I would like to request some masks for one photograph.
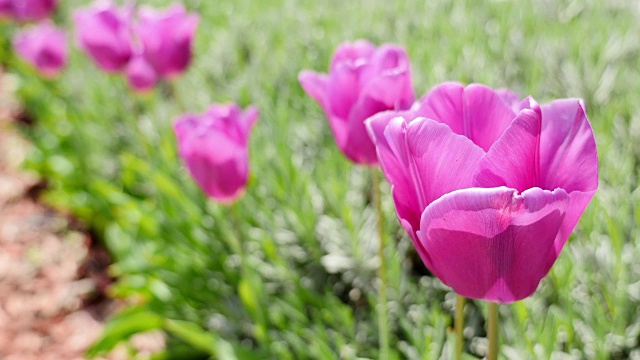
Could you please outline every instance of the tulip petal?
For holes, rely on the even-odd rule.
[[[561,187],[568,192],[577,191],[587,192],[596,190],[598,186],[598,162],[596,146],[594,135],[585,112],[582,100],[576,99],[561,99],[541,107],[542,111],[542,132],[540,152],[541,178],[545,188],[552,188]]]
[[[126,10],[118,8],[109,2],[78,10],[74,14],[78,42],[83,51],[93,59],[99,67],[108,72],[117,72],[124,69],[133,56],[133,41],[129,29],[131,25],[131,16]]]
[[[359,68],[353,67],[351,64],[346,63],[342,64],[338,64],[333,68],[328,81],[328,89],[327,96],[329,100],[331,114],[344,121],[348,119],[351,109],[358,99],[359,93]]]
[[[393,45],[383,45],[374,54],[369,64],[364,70],[360,80],[362,88],[362,94],[385,104],[385,110],[407,109],[411,106],[415,99],[414,93],[412,87],[410,68],[410,62],[406,51],[401,47]]]
[[[326,74],[322,74],[306,70],[299,73],[298,79],[299,83],[306,93],[314,99],[323,109],[327,115],[331,114],[327,99],[328,77]]]
[[[185,161],[189,172],[205,193],[218,201],[226,204],[232,202],[243,193],[248,179],[248,156],[247,151],[228,138],[219,134],[215,133],[208,136],[194,139],[193,144],[180,152],[181,156]],[[216,144],[216,152],[210,149],[211,144]]]
[[[571,204],[555,243],[555,251],[549,259],[548,268],[552,266],[596,191],[598,187],[598,159],[595,138],[584,109],[584,103],[578,99],[564,99],[554,101],[547,105],[542,105],[542,129],[540,155],[542,185],[547,188],[561,187],[570,194]]]
[[[374,165],[378,163],[375,146],[367,134],[366,127],[364,121],[371,116],[391,109],[388,106],[381,102],[366,96],[359,99],[357,103],[352,108],[345,128],[346,134],[346,138],[344,142],[338,142],[339,147],[348,158],[359,164]]]
[[[356,163],[371,165],[377,164],[376,152],[373,143],[366,134],[364,120],[373,115],[383,111],[408,108],[414,102],[414,96],[410,76],[408,56],[403,48],[393,45],[383,45],[375,51],[368,63],[350,70],[350,74],[357,78],[357,83],[360,88],[354,95],[358,95],[354,104],[348,104],[350,108],[347,120],[347,137],[345,142],[339,144],[346,156]],[[335,66],[336,71],[339,75],[341,66]],[[334,97],[332,103],[337,102]],[[337,92],[333,89],[332,94]]]
[[[246,139],[248,136],[257,121],[259,117],[259,112],[258,108],[254,106],[251,106],[244,110],[241,116],[240,123],[242,129]]]
[[[386,111],[377,114],[366,120],[366,125],[371,139],[375,144],[379,162],[385,175],[391,186],[397,213],[400,220],[405,219],[412,230],[407,229],[410,235],[415,239],[415,232],[418,228],[420,215],[422,211],[417,197],[416,190],[411,181],[411,177],[408,174],[405,165],[408,161],[406,153],[399,157],[394,152],[389,143],[385,134],[385,130],[387,126],[394,118],[407,119],[412,118],[411,114],[407,112]]]
[[[477,188],[454,191],[433,202],[422,214],[419,238],[443,281],[461,295],[466,297],[504,303],[508,303],[522,299],[532,294],[548,271],[547,263],[548,255],[553,252],[555,238],[564,218],[569,202],[568,194],[560,188],[552,192],[535,188],[518,195],[515,189],[502,187],[489,189]]]
[[[138,56],[130,61],[126,68],[126,73],[129,84],[134,91],[139,92],[145,92],[151,90],[156,84],[158,79],[154,69],[142,56]]]
[[[422,210],[419,203],[415,187],[412,183],[412,178],[408,174],[405,165],[408,161],[408,155],[405,151],[399,158],[392,148],[385,135],[385,130],[392,120],[403,122],[414,117],[410,111],[399,112],[395,111],[385,111],[371,117],[365,122],[371,139],[375,144],[379,162],[386,179],[390,182],[392,189],[392,194],[398,218],[401,224],[410,237],[417,252],[426,266],[433,271],[430,258],[417,237],[416,232],[419,227],[420,217]],[[397,145],[393,144],[397,151]]]
[[[404,117],[393,117],[399,113],[386,112],[367,120],[370,136],[374,139],[384,174],[391,184],[398,217],[416,245],[418,252],[428,268],[438,276],[438,270],[431,266],[428,252],[423,249],[417,239],[415,231],[419,229],[421,215],[425,207],[434,200],[451,191],[471,186],[472,174],[484,152],[464,136],[454,134],[448,126],[429,119],[418,118],[408,123]]]
[[[343,152],[348,142],[349,130],[347,121],[333,114],[331,102],[328,94],[330,77],[326,74],[322,74],[311,71],[302,71],[299,75],[299,81],[306,93],[316,100],[322,108],[328,120],[338,146]],[[348,157],[352,158],[351,156],[347,155]]]
[[[540,180],[539,160],[540,138],[542,120],[539,106],[534,105],[533,110],[527,109],[521,111],[503,135],[490,149],[479,164],[474,177],[474,182],[476,186],[488,188],[493,187],[506,186],[522,192],[533,187],[541,187]]]
[[[362,62],[367,62],[370,57],[374,54],[376,47],[371,43],[365,40],[357,40],[355,41],[342,43],[336,50],[332,58],[330,66],[330,72],[332,73],[338,64],[350,63],[355,66]]]
[[[11,0],[0,0],[0,20],[6,18],[10,18],[14,15],[13,8],[13,4]]]
[[[176,4],[166,9],[159,10],[148,7],[142,7],[139,11],[139,20],[135,27],[135,31],[143,48],[143,53],[147,60],[161,77],[170,78],[177,76],[186,70],[192,60],[192,42],[199,20],[197,15],[187,13],[182,4]]]
[[[50,16],[56,9],[58,1],[56,0],[17,0],[12,1],[0,1],[0,15],[4,14],[14,18],[15,20],[22,21],[40,21]]]
[[[239,143],[220,128],[225,126],[225,121],[207,113],[201,116],[194,114],[186,114],[179,118],[174,125],[174,131],[177,138],[179,153],[193,179],[208,196],[226,204],[233,202],[244,192],[248,178],[248,151],[247,146]],[[235,105],[223,105],[221,106],[233,110]]]
[[[406,126],[404,137],[405,144],[408,154],[408,166],[410,170],[414,186],[418,189],[418,194],[422,210],[429,204],[443,195],[452,191],[472,186],[473,173],[484,153],[481,149],[464,136],[453,133],[449,127],[430,119],[419,118],[401,126]],[[392,120],[385,131],[388,141],[392,142],[392,149],[395,141],[400,146],[398,133],[402,128],[397,120]]]
[[[416,115],[432,119],[449,125],[453,132],[464,135],[465,131],[463,122],[464,114],[464,87],[461,83],[445,82],[433,88],[419,101],[419,105],[416,111]]]
[[[417,111],[418,115],[433,119],[448,125],[455,133],[466,136],[485,151],[489,150],[493,143],[498,140],[514,118],[515,114],[499,94],[489,87],[478,84],[472,84],[466,87],[458,83],[442,83],[430,91],[420,102],[421,106]]]
[[[210,107],[206,113],[212,121],[211,128],[225,135],[240,145],[246,146],[248,142],[248,138],[251,130],[258,118],[259,114],[258,109],[252,106],[243,111],[240,107],[232,103],[225,104],[215,104]]]
[[[14,40],[14,46],[17,54],[26,61],[32,65],[45,77],[54,77],[58,75],[66,65],[67,59],[66,33],[56,27],[49,21],[44,21],[36,25],[23,30],[16,34]]]

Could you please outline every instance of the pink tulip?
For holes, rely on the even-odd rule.
[[[178,143],[179,153],[192,177],[208,196],[222,203],[231,204],[243,194],[248,180],[249,167],[248,160],[248,138],[251,130],[258,118],[258,109],[251,107],[244,111],[234,104],[214,105],[203,115],[187,114],[179,118],[175,124],[174,129]]]
[[[371,43],[361,40],[353,43],[344,43],[337,50],[333,57],[328,74],[321,74],[310,71],[300,72],[299,81],[304,90],[320,104],[328,119],[338,146],[346,157],[358,164],[375,165],[377,161],[374,144],[367,135],[364,120],[377,113],[388,110],[408,109],[414,101],[409,60],[405,50],[395,45],[384,45],[376,49]]]
[[[182,5],[175,5],[166,10],[162,11],[144,7],[139,11],[139,22],[136,27],[136,32],[142,45],[144,57],[155,70],[160,77],[174,77],[184,72],[191,62],[192,54],[192,42],[199,19],[197,15],[187,13]]]
[[[14,19],[21,22],[42,20],[50,16],[55,10],[57,6],[57,0],[0,0],[0,17],[5,17]]]
[[[124,70],[133,55],[133,41],[131,35],[131,11],[118,8],[109,1],[97,3],[90,7],[76,11],[74,16],[79,44],[82,50],[94,60],[100,68],[108,72],[118,72]]]
[[[45,77],[54,77],[58,75],[66,65],[67,59],[67,55],[66,34],[61,30],[57,28],[50,22],[46,21],[17,33],[14,39],[14,46],[17,54],[26,61],[32,65]]]
[[[129,84],[132,89],[137,92],[146,92],[152,89],[156,84],[158,80],[157,74],[151,65],[142,56],[138,56],[130,61],[129,65],[127,66],[126,73]]]
[[[409,234],[425,265],[438,277],[462,296],[497,302],[508,303],[528,297],[535,291],[540,281],[549,271],[598,187],[598,163],[596,145],[591,127],[587,118],[583,101],[578,99],[561,99],[540,107],[532,98],[524,99],[516,114],[499,93],[485,86],[475,84],[465,87],[456,83],[445,83],[433,89],[410,111],[379,114],[367,120],[368,130],[375,143],[383,171],[391,184],[398,218]]]
[[[0,20],[4,19],[5,18],[12,18],[13,16],[13,1],[11,0],[0,0]]]

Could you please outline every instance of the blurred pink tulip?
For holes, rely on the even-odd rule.
[[[67,59],[67,53],[66,34],[61,30],[57,28],[48,20],[37,25],[35,25],[16,34],[14,40],[14,47],[18,55],[23,59],[32,65],[45,77],[54,77],[58,75],[66,65]]]
[[[174,131],[177,138],[179,153],[189,172],[196,182],[208,196],[222,203],[231,204],[243,194],[247,184],[249,171],[248,146],[249,133],[257,120],[259,114],[257,108],[251,107],[244,111],[235,104],[214,105],[203,115],[187,114],[179,118],[174,125]]]
[[[0,0],[0,20],[7,18],[12,18],[13,12],[13,1],[11,0]]]
[[[520,103],[518,113],[514,112],[508,98],[485,86],[476,84],[465,87],[456,83],[445,83],[433,89],[411,111],[381,113],[367,120],[368,130],[375,143],[383,171],[391,184],[398,218],[409,234],[425,265],[438,277],[462,296],[504,303],[516,301],[530,296],[556,260],[583,212],[598,188],[598,164],[596,144],[583,101],[578,99],[561,99],[540,107],[531,97]]]
[[[329,74],[322,74],[310,71],[302,71],[299,76],[299,81],[304,90],[320,104],[328,119],[338,146],[347,158],[358,164],[375,165],[377,161],[374,144],[367,135],[364,120],[380,111],[408,109],[414,101],[409,60],[405,51],[400,47],[392,45],[384,45],[378,48],[366,41],[361,40],[353,43],[344,43],[336,51],[331,62]]]
[[[139,21],[135,28],[143,49],[143,55],[147,61],[155,70],[160,77],[171,78],[184,72],[191,62],[192,54],[192,42],[199,20],[197,15],[187,13],[182,5],[175,5],[165,10],[161,11],[150,8],[144,7],[139,10]]]
[[[156,84],[158,80],[157,74],[151,65],[141,56],[138,56],[131,60],[126,70],[126,73],[129,84],[132,89],[137,92],[146,92],[152,89]]]
[[[74,16],[78,41],[81,49],[95,61],[99,67],[108,72],[118,72],[124,70],[133,55],[133,41],[131,35],[131,12],[127,10],[118,8],[109,1],[97,3],[88,8],[77,10]]]
[[[5,17],[13,19],[17,21],[25,22],[26,21],[37,21],[42,20],[50,16],[55,10],[57,6],[57,0],[0,0],[0,17]]]

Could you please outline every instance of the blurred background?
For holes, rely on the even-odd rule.
[[[494,88],[507,87],[544,104],[556,98],[583,97],[596,137],[600,160],[600,188],[553,269],[531,298],[500,308],[503,359],[640,359],[640,239],[636,224],[640,221],[640,8],[638,1],[406,1],[397,3],[381,0],[312,2],[288,0],[182,1],[187,9],[201,16],[195,39],[193,64],[184,76],[145,95],[132,94],[123,77],[104,74],[74,44],[72,11],[91,2],[80,0],[61,0],[53,21],[68,30],[70,56],[67,68],[57,80],[44,80],[12,53],[11,38],[18,25],[0,24],[0,58],[3,67],[2,96],[3,116],[21,120],[1,127],[3,133],[17,129],[30,144],[22,169],[28,170],[32,198],[59,212],[43,218],[47,227],[60,216],[64,219],[57,251],[36,242],[22,260],[33,265],[50,258],[68,259],[67,243],[93,244],[81,252],[77,262],[94,266],[68,276],[95,279],[77,307],[103,304],[91,317],[101,324],[85,356],[113,357],[113,349],[123,358],[186,359],[378,359],[376,218],[372,203],[370,169],[354,166],[339,153],[322,109],[299,86],[296,75],[305,68],[325,72],[335,48],[344,41],[365,38],[377,44],[389,42],[403,45],[410,56],[416,94],[421,95],[442,81],[481,82]],[[383,183],[390,321],[394,359],[449,359],[453,350],[452,320],[455,294],[425,269],[396,218],[388,184]],[[244,107],[254,103],[262,113],[250,140],[251,177],[246,195],[230,210],[207,199],[189,177],[177,155],[172,123],[183,112],[204,112],[212,102],[233,102]],[[481,358],[486,353],[485,304],[469,300],[466,307],[465,358]],[[131,338],[151,332],[154,351],[142,351]],[[167,6],[170,1],[138,1],[139,5]],[[0,315],[0,327],[9,327],[9,317]],[[5,302],[13,296],[7,289],[0,296]],[[241,252],[248,268],[241,271]],[[0,271],[0,284],[9,277]],[[3,177],[0,187],[10,186]]]

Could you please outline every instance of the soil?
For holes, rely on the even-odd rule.
[[[30,145],[15,129],[14,119],[19,118],[19,109],[12,95],[15,82],[11,75],[2,74],[0,69],[0,359],[9,360],[50,359],[83,359],[85,350],[100,336],[105,320],[116,308],[115,303],[105,295],[111,282],[106,272],[109,262],[109,255],[100,248],[73,218],[40,203],[37,196],[45,181],[22,169],[21,165],[28,154]],[[160,334],[142,334],[133,344],[143,352],[145,347],[156,352],[163,347],[164,337]],[[129,357],[126,347],[122,346],[107,357],[111,359],[125,359]],[[143,346],[136,346],[135,342],[142,342]]]

